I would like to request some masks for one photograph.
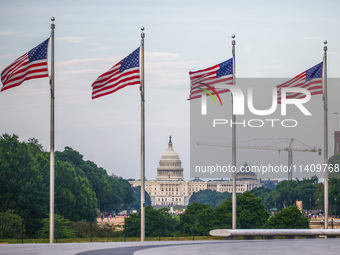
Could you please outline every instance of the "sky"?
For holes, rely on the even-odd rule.
[[[144,0],[53,1],[39,0],[0,0],[0,70],[4,69],[17,58],[39,44],[50,36],[51,17],[55,17],[55,150],[61,151],[68,146],[80,152],[86,160],[91,160],[108,171],[124,178],[140,179],[140,94],[138,86],[130,86],[113,94],[95,100],[91,100],[91,85],[96,78],[138,47],[140,43],[141,26],[145,26],[145,79],[146,179],[154,179],[160,158],[167,148],[168,138],[172,135],[173,147],[181,157],[185,178],[189,180],[190,156],[190,105],[187,100],[190,87],[188,71],[203,69],[231,58],[231,35],[236,34],[236,77],[262,77],[263,78],[284,77],[291,78],[321,61],[323,56],[323,41],[328,40],[328,77],[339,78],[340,62],[340,1],[242,1]],[[0,93],[0,134],[17,134],[22,142],[34,137],[49,151],[50,103],[48,78],[26,81],[19,87]],[[340,111],[336,93],[332,93],[332,100],[329,104],[329,122],[330,138],[337,125],[336,112]]]

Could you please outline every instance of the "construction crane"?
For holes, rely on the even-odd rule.
[[[273,144],[269,146],[255,146],[241,145],[239,144],[235,146],[238,148],[247,149],[268,150],[276,150],[280,152],[283,151],[287,151],[288,153],[288,180],[292,180],[292,176],[293,156],[293,151],[298,152],[317,152],[319,156],[320,154],[321,156],[321,148],[313,147],[311,147],[294,138],[287,138],[283,139],[280,140],[285,140],[274,144]],[[224,147],[232,147],[232,144],[206,143],[208,142],[197,142],[197,145],[202,146]],[[303,149],[293,148],[293,145],[295,141],[296,141],[302,144],[308,148]],[[281,143],[286,142],[289,141],[289,146],[287,147],[272,147],[270,146],[275,145]],[[253,139],[256,140],[269,140],[269,139]],[[271,139],[270,140],[274,140],[275,139]]]

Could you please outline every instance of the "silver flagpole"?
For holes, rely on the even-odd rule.
[[[236,170],[236,124],[235,126],[236,118],[236,114],[235,116],[233,111],[232,116],[232,124],[233,122],[232,131],[232,164],[233,168],[232,177],[232,229],[236,229]],[[235,45],[236,43],[234,39],[236,35],[232,35],[233,40],[232,41],[232,55],[233,75],[233,85],[235,85]],[[232,105],[233,103],[233,95],[232,97]]]
[[[51,103],[51,112],[50,133],[50,241],[48,242],[53,243],[54,241],[54,178],[55,174],[54,163],[54,34],[55,24],[53,23],[56,20],[53,16],[51,19],[52,22],[51,27],[51,74],[50,81]]]
[[[324,113],[324,164],[326,164],[327,165],[326,169],[324,173],[324,202],[325,224],[324,229],[328,229],[328,116],[327,95],[327,45],[327,41],[324,41],[325,46],[324,47],[324,56],[323,81],[323,85]]]
[[[144,130],[145,126],[144,119],[145,121],[144,106],[144,101],[145,103],[144,96],[144,39],[145,35],[143,31],[144,31],[144,26],[140,29],[142,30],[141,37],[141,87],[140,85],[141,93],[141,242],[145,241],[145,128]]]

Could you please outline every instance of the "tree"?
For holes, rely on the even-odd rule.
[[[135,209],[139,211],[140,211],[141,201],[140,202],[141,194],[141,186],[136,186],[138,187],[132,187],[133,192],[134,192],[135,201],[132,205],[131,203],[131,208]],[[145,194],[145,204],[146,206],[151,205],[151,199],[148,193],[146,191]]]
[[[333,178],[329,180],[329,213],[333,215],[336,215],[340,213],[340,178]]]
[[[120,210],[124,208],[127,209],[135,200],[134,194],[130,184],[122,178],[114,176],[115,175],[109,176],[106,170],[97,166],[94,162],[90,161],[83,161],[83,155],[69,147],[65,147],[63,152],[56,152],[56,156],[59,160],[70,163],[76,170],[77,174],[88,179],[90,186],[95,192],[97,200],[97,207],[102,211],[114,211]]]
[[[49,153],[44,151],[42,147],[34,137],[27,142],[20,142],[17,136],[4,134],[0,138],[0,212],[5,212],[9,210],[23,218],[26,229],[26,236],[33,237],[42,226],[42,221],[49,212]],[[73,164],[77,164],[82,161],[82,156],[78,153],[68,148],[67,153],[72,163],[61,160],[56,156],[55,160],[55,208],[56,212],[71,220],[77,221],[83,219],[92,221],[96,218],[97,212],[97,204],[96,195],[91,185],[84,172],[79,168],[78,170]],[[114,194],[118,197],[123,193],[128,195],[119,201],[125,201],[130,204],[132,189],[129,195],[127,181],[107,176],[106,171],[102,171],[106,175],[105,180],[113,179],[111,185],[107,182],[107,186],[112,186],[118,191]],[[62,159],[67,158],[64,154],[56,153],[60,155]],[[112,196],[109,192],[108,197]]]
[[[304,216],[297,207],[298,206],[294,205],[287,208],[282,209],[282,211],[270,217],[264,226],[264,228],[275,229],[309,229],[309,219]]]
[[[314,207],[315,203],[314,199],[314,195],[316,188],[315,181],[314,181],[311,179],[303,179],[302,181],[298,181],[297,191],[298,199],[299,200],[303,202],[304,209],[311,209]]]
[[[265,205],[267,205],[274,204],[275,207],[275,205],[276,204],[272,202],[274,190],[270,188],[264,187],[257,187],[253,189],[249,192],[251,193],[258,197],[262,199],[262,203]],[[265,207],[269,210],[270,209],[269,206],[267,206]]]
[[[210,190],[202,190],[198,192],[194,192],[190,198],[189,202],[189,206],[190,205],[195,202],[198,202],[204,204],[208,204],[212,207],[210,208],[215,208],[216,205],[220,205],[226,200],[231,197],[231,193],[227,192],[223,192],[223,193]]]
[[[237,228],[245,229],[260,228],[265,224],[270,214],[265,210],[265,206],[261,202],[261,198],[256,197],[255,195],[247,191],[237,197],[236,206],[237,210],[236,215],[237,224]],[[233,200],[229,199],[221,205],[215,207],[214,214],[215,224],[215,228],[232,228],[232,201]]]
[[[62,215],[56,214],[54,216],[55,221],[54,234],[56,239],[63,238],[74,238],[76,237],[75,232],[74,230],[70,228],[70,226],[72,222],[68,219],[64,218]],[[42,220],[43,227],[39,230],[38,237],[41,238],[48,238],[49,236],[49,229],[50,225],[49,218],[46,218]]]
[[[315,185],[315,192],[313,197],[314,197],[315,204],[317,205],[317,209],[323,210],[324,208],[324,187],[323,183],[319,183]]]
[[[132,188],[130,183],[126,180],[120,177],[118,177],[111,175],[113,176],[109,176],[110,179],[113,179],[117,181],[119,188],[119,195],[122,196],[122,200],[123,208],[127,209],[128,208],[130,207],[132,203],[134,203],[136,199],[134,195],[134,192]]]
[[[269,217],[269,213],[265,210],[265,206],[261,203],[261,198],[259,198],[249,192],[244,192],[243,194],[237,197],[237,203],[238,201],[237,210],[239,211],[238,216],[239,220],[240,228],[245,229],[257,228],[261,228],[268,218]]]
[[[276,185],[274,182],[268,181],[269,182],[265,182],[263,185],[264,188],[275,189]]]
[[[150,205],[145,207],[145,235],[149,237],[154,237],[161,236],[163,237],[168,236],[172,236],[176,224],[176,220],[168,213],[167,209],[163,208],[159,210],[155,209]],[[130,217],[126,218],[126,223],[124,226],[127,236],[134,237],[140,236],[140,212],[134,214],[130,214]]]
[[[317,176],[315,175],[311,177],[310,180],[312,184],[317,185],[319,182],[319,180]]]
[[[97,202],[95,192],[91,189],[89,181],[86,177],[79,176],[74,168],[70,163],[61,161],[56,158],[55,165],[55,209],[57,213],[73,221],[78,221],[82,219],[92,221],[96,218],[97,214],[96,208]]]
[[[276,208],[280,210],[286,206],[294,205],[297,200],[302,201],[305,208],[312,208],[315,204],[314,195],[318,181],[317,177],[315,176],[310,179],[296,180],[286,180],[282,181],[277,184],[275,189],[271,191],[266,190],[263,188],[258,188],[251,192],[259,196],[263,199],[263,203],[266,205],[267,209]],[[268,193],[265,192],[268,191]]]
[[[299,198],[297,190],[298,182],[294,180],[285,180],[280,182],[276,185],[276,189],[274,191],[274,201],[271,201],[271,205],[273,208],[273,202],[276,203],[276,207],[280,210],[285,204],[287,206],[294,205],[296,200],[299,200]]]
[[[25,231],[24,221],[23,220],[19,215],[15,214],[13,210],[8,210],[5,212],[0,212],[0,238],[18,238],[22,237]]]
[[[339,172],[340,164],[340,154],[336,154],[329,158],[328,163],[328,164],[332,166],[331,171],[329,173],[329,178],[340,178],[340,170]]]
[[[41,220],[48,212],[49,191],[48,186],[48,161],[45,153],[36,145],[32,143],[29,145],[23,142],[19,142],[18,136],[3,134],[0,138],[0,211],[5,212],[11,210],[24,219],[27,232],[27,236],[31,237],[41,227]]]
[[[186,235],[184,236],[190,235],[205,236],[209,235],[209,231],[214,228],[213,227],[214,220],[213,215],[213,211],[209,205],[196,202],[191,203],[193,204],[187,206],[187,208],[184,213],[179,215],[180,219],[176,227],[177,231],[176,232],[177,235]]]
[[[114,232],[114,228],[108,223],[102,224],[98,224],[95,222],[90,222],[83,220],[71,223],[70,227],[74,232],[76,236],[77,237],[82,238],[97,237],[113,237],[114,235],[118,235],[121,233],[117,232]]]
[[[315,208],[317,203],[323,201],[320,194],[316,195],[320,191],[319,189],[322,184],[318,183],[318,179],[316,176],[312,176],[310,179],[294,180],[286,181],[282,181],[277,184],[274,190],[263,187],[256,188],[250,191],[252,193],[261,198],[267,209],[268,210],[275,208],[279,210],[285,207],[290,205],[294,205],[297,200],[302,201],[305,209],[311,209]]]

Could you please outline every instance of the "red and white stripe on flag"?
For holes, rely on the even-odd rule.
[[[0,91],[4,91],[11,88],[19,86],[24,81],[32,79],[48,77],[47,53],[48,43],[49,39],[45,40],[45,41],[34,48],[17,59],[11,64],[1,72],[1,79],[3,86]]]
[[[292,79],[280,85],[276,86],[278,90],[278,102],[280,105],[281,101],[281,89],[284,88],[303,88],[309,90],[312,96],[313,95],[323,94],[322,79],[322,68],[323,62],[320,63],[305,71],[298,75]],[[292,93],[287,93],[286,98],[297,99],[306,97],[305,96],[305,94],[300,93],[296,93],[290,92]]]
[[[209,92],[213,92],[211,88],[218,84],[231,85],[233,84],[232,69],[232,59],[229,60],[205,69],[197,71],[193,71],[189,72],[190,79],[191,83],[190,94],[189,100],[198,98],[207,93],[200,88],[203,88]],[[215,88],[218,94],[229,92],[229,89]]]
[[[136,85],[140,84],[139,59],[139,47],[137,49],[121,61],[115,65],[106,72],[98,77],[92,85],[92,99],[98,98],[106,95],[111,94],[127,86],[132,85]]]

